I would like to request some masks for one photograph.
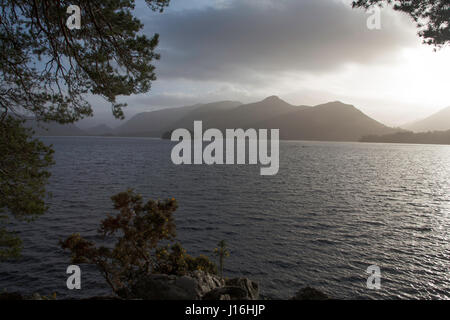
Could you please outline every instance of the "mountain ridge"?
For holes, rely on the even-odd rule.
[[[449,106],[421,120],[415,121],[415,122],[403,125],[402,128],[415,132],[439,131],[443,131],[450,130],[450,106]]]
[[[280,128],[280,138],[287,140],[315,140],[338,141],[357,141],[363,136],[373,134],[387,134],[402,131],[401,129],[391,128],[369,117],[352,105],[346,104],[339,101],[335,101],[321,104],[301,110],[259,123],[256,127],[265,128]]]
[[[221,130],[237,128],[247,129],[251,128],[260,129],[280,129],[280,139],[289,140],[317,140],[340,141],[359,141],[363,136],[374,135],[385,135],[405,130],[397,128],[391,128],[369,117],[354,106],[338,101],[334,101],[314,106],[292,105],[276,96],[270,96],[262,100],[252,103],[242,104],[241,102],[228,100],[204,104],[198,104],[182,107],[164,109],[137,114],[117,128],[112,130],[110,134],[117,136],[129,136],[160,137],[175,129],[182,128],[192,130],[194,120],[202,120],[204,129],[217,128]]]

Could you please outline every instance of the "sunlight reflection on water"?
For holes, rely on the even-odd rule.
[[[69,291],[64,287],[69,256],[58,247],[59,240],[74,232],[79,232],[94,240],[99,221],[111,210],[110,196],[131,186],[148,198],[176,197],[180,208],[175,214],[179,239],[191,253],[212,255],[212,250],[220,239],[226,239],[232,252],[224,267],[228,276],[247,276],[260,282],[264,296],[286,299],[303,286],[314,286],[337,298],[450,298],[448,290],[450,284],[449,271],[450,146],[306,142],[285,141],[280,143],[280,171],[275,177],[259,176],[259,166],[174,166],[170,160],[171,142],[140,138],[49,137],[44,141],[54,144],[56,163],[49,188],[53,193],[48,213],[31,224],[17,226],[24,241],[25,248],[22,261],[0,265],[0,288],[45,294],[56,291],[60,297],[77,297],[103,294],[110,292],[94,268],[83,266],[83,284],[80,292]],[[366,289],[366,268],[373,264],[380,266],[382,274],[381,291]]]

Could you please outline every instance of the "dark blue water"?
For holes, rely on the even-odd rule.
[[[82,297],[110,293],[96,269],[82,264],[82,290],[70,292],[66,287],[66,268],[70,263],[68,253],[59,249],[58,242],[76,231],[94,241],[100,220],[108,213],[114,213],[109,196],[132,187],[146,198],[176,197],[180,206],[175,215],[179,239],[190,254],[205,254],[213,258],[212,251],[219,240],[226,239],[232,255],[225,262],[225,276],[246,276],[258,281],[265,296],[275,298],[288,298],[305,285],[317,287],[335,298],[354,299],[380,298],[429,299],[450,298],[450,259],[448,230],[450,226],[450,146],[439,146],[306,142],[280,142],[280,172],[275,176],[260,176],[259,166],[208,166],[204,165],[176,166],[169,160],[173,142],[141,138],[56,137],[42,139],[54,145],[56,162],[48,189],[53,193],[49,212],[34,222],[16,226],[25,244],[21,261],[0,264],[0,289],[48,295],[55,291],[59,297]],[[367,267],[374,264],[381,268],[381,290],[366,288]]]

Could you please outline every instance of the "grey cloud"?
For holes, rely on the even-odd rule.
[[[137,95],[130,97],[124,97],[123,101],[128,103],[129,107],[127,107],[126,112],[131,113],[154,110],[166,107],[172,107],[192,105],[200,103],[208,103],[223,100],[230,100],[246,102],[253,101],[254,95],[227,85],[218,85],[212,90],[206,90],[203,86],[201,89],[191,90],[187,87],[184,92],[182,88],[181,89],[163,92],[150,92],[149,94]],[[171,85],[164,82],[163,86],[169,87]],[[265,96],[261,96],[261,98],[265,98]]]
[[[382,14],[382,30],[372,31],[366,28],[367,15],[362,10],[354,10],[340,1],[332,0],[279,0],[275,1],[261,0],[231,1],[228,6],[173,12],[142,19],[148,32],[157,32],[161,34],[160,50],[163,59],[157,64],[159,78],[164,79],[182,78],[201,81],[250,82],[267,81],[269,76],[281,75],[287,72],[329,72],[347,63],[370,64],[393,58],[397,49],[410,45],[414,35],[391,15]]]

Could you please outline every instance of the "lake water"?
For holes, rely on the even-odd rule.
[[[70,262],[68,253],[59,249],[58,242],[76,231],[94,241],[100,220],[113,211],[110,196],[131,187],[148,199],[175,197],[180,205],[175,214],[178,238],[192,255],[206,254],[213,258],[212,250],[221,239],[227,240],[231,255],[225,262],[225,276],[247,276],[259,282],[264,296],[274,298],[287,298],[306,285],[317,287],[335,298],[350,299],[396,298],[411,299],[450,299],[450,254],[449,250],[450,204],[450,146],[377,144],[284,141],[280,143],[280,170],[276,176],[260,176],[259,166],[208,166],[204,165],[174,166],[169,158],[173,142],[146,138],[44,137],[44,142],[54,144],[56,162],[48,189],[53,193],[49,212],[32,223],[15,225],[25,245],[22,260],[0,264],[0,289],[48,295],[56,291],[59,297],[84,297],[110,293],[95,267],[82,265],[82,290],[71,291],[66,288],[66,269]],[[366,288],[367,269],[371,264],[381,267],[381,290]]]

